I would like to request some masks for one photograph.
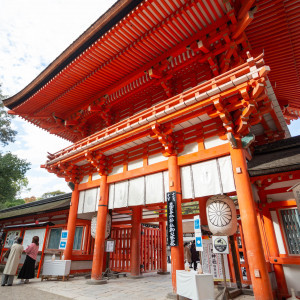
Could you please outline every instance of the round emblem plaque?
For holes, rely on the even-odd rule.
[[[225,195],[216,195],[211,197],[207,200],[206,207],[208,226],[210,230],[214,235],[229,236],[234,234],[237,230],[237,225],[236,208],[231,198]]]

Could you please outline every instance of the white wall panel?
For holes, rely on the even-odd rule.
[[[228,140],[222,140],[217,136],[213,136],[215,137],[208,138],[204,140],[204,143],[205,149],[213,148],[214,147],[228,143]]]
[[[182,156],[188,154],[198,152],[198,143],[196,142],[194,143],[189,144],[184,147],[184,151],[178,154],[180,155],[177,156]]]
[[[94,173],[92,175],[92,181],[96,180],[101,178],[101,177],[98,172]]]
[[[130,206],[143,205],[145,200],[145,187],[144,176],[140,177],[129,180],[129,191],[128,206]]]
[[[164,181],[164,200],[166,203],[167,198],[166,200],[166,193],[169,192],[169,173],[168,171],[164,171],[163,173]]]
[[[271,216],[273,221],[273,225],[275,233],[278,246],[279,252],[281,254],[286,254],[285,248],[284,245],[283,239],[280,228],[279,221],[277,216],[276,211],[270,211]]]
[[[145,176],[146,182],[146,204],[156,203],[160,203],[164,202],[164,196],[163,177],[163,173],[159,172],[161,173],[157,173]]]
[[[227,156],[219,158],[218,159],[220,169],[221,179],[223,189],[223,193],[228,193],[234,191],[235,191],[235,184],[233,174],[231,158],[230,156]]]
[[[114,207],[114,185],[113,183],[109,185],[109,198],[108,209],[113,209]]]
[[[79,194],[79,200],[77,213],[79,214],[83,213],[84,200],[85,196],[85,191],[80,191]]]
[[[123,172],[123,164],[121,165],[119,165],[113,168],[111,173],[108,174],[111,175],[118,174]]]
[[[216,160],[212,160],[192,165],[192,169],[195,197],[201,197],[209,195],[213,195],[220,194],[221,192],[219,177],[218,169],[217,165]]]
[[[97,188],[93,188],[85,191],[85,196],[83,209],[83,213],[93,212],[95,211],[97,195]]]
[[[135,169],[143,167],[143,158],[129,162],[128,163],[128,169],[129,171]]]
[[[81,182],[80,183],[80,184],[85,183],[87,183],[89,178],[89,175],[85,175],[87,176],[84,176]]]
[[[115,183],[114,203],[114,208],[118,208],[125,207],[127,206],[128,198],[128,181],[123,181],[121,182]]]
[[[185,166],[180,168],[181,181],[182,195],[183,199],[189,199],[194,198],[194,190],[193,181],[192,177],[191,166]]]
[[[168,158],[162,155],[162,153],[157,153],[157,154],[149,156],[148,159],[148,163],[149,165],[163,161],[167,160]]]
[[[98,205],[100,198],[100,187],[97,188],[96,197],[96,202],[95,205],[96,203],[95,211],[98,211]]]

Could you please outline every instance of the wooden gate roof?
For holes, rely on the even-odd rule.
[[[201,66],[205,73],[214,73],[203,79],[207,80],[225,70],[226,66],[217,66],[213,59],[219,55],[224,58],[235,54],[234,64],[243,53],[235,53],[237,43],[247,47],[248,37],[252,48],[265,50],[266,59],[272,70],[271,80],[278,94],[280,103],[284,105],[288,103],[300,110],[299,95],[300,84],[298,63],[299,41],[296,37],[299,29],[299,8],[296,1],[257,1],[261,8],[246,32],[247,37],[243,32],[253,19],[255,1],[236,2],[236,7],[231,6],[229,0],[225,6],[222,0],[168,0],[164,1],[158,0],[141,1],[120,0],[98,20],[31,83],[16,95],[4,101],[5,105],[18,115],[40,127],[71,141],[79,140],[78,136],[71,131],[58,128],[61,123],[67,126],[77,125],[81,121],[93,117],[93,106],[105,103],[109,109],[114,105],[116,110],[120,109],[120,102],[129,101],[127,97],[143,87],[144,88],[165,70],[168,69],[178,77],[180,69],[187,71],[189,66],[193,68]],[[271,33],[278,43],[268,37]],[[210,65],[212,72],[203,65]],[[162,76],[160,80],[169,79]]]

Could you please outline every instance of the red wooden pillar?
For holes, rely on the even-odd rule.
[[[168,158],[169,182],[169,192],[176,191],[177,193],[177,213],[178,235],[178,246],[171,247],[171,256],[172,278],[172,284],[174,293],[176,293],[176,270],[184,270],[184,259],[183,236],[182,221],[181,198],[182,200],[181,193],[180,173],[177,158],[177,156],[173,155]]]
[[[131,275],[134,276],[139,276],[140,274],[140,268],[141,260],[140,256],[141,240],[141,227],[142,211],[142,207],[135,206],[137,207],[132,207],[132,219],[131,240],[131,248],[130,263],[130,267]]]
[[[70,207],[68,221],[67,227],[68,233],[66,248],[64,252],[64,259],[67,260],[71,260],[73,246],[75,233],[76,226],[77,214],[79,198],[78,183],[75,183],[74,192],[73,190],[72,195]]]
[[[250,273],[254,294],[256,300],[269,300],[273,299],[272,291],[268,273],[259,229],[258,225],[255,205],[248,173],[247,169],[247,165],[243,149],[239,147],[239,148],[230,150],[237,195],[242,225],[244,230],[244,239],[247,252],[247,256],[249,264]],[[238,140],[239,145],[240,147],[240,140]]]
[[[105,242],[105,238],[106,222],[108,210],[108,192],[107,175],[102,175],[100,181],[100,199],[98,204],[97,223],[95,239],[94,248],[93,261],[91,277],[92,280],[101,280],[102,278],[103,263],[104,259]]]
[[[265,207],[262,211],[263,217],[264,226],[265,228],[267,241],[269,249],[269,255],[272,257],[279,257],[279,251],[278,247],[275,233],[271,216],[269,209]],[[279,299],[282,299],[282,297],[287,297],[288,295],[288,290],[287,286],[284,272],[283,268],[281,264],[274,264],[273,266],[276,279],[279,296]]]
[[[161,269],[159,273],[162,274],[169,274],[169,272],[167,272],[167,248],[166,231],[166,221],[163,221],[159,223],[161,232],[161,245],[162,249],[161,258]]]

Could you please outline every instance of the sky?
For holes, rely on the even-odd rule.
[[[0,81],[3,94],[9,96],[16,94],[26,86],[37,76],[76,39],[109,8],[117,1],[113,0],[26,0],[1,0],[0,19]],[[53,153],[67,147],[70,143],[47,132],[16,117],[12,123],[12,128],[18,131],[16,142],[0,149],[4,153],[9,151],[21,158],[25,159],[31,163],[31,170],[26,173],[31,191],[21,193],[22,198],[31,196],[40,197],[43,193],[58,190],[72,192],[63,178],[57,178],[55,174],[48,173],[45,169],[41,169],[40,165],[45,163],[47,152]]]
[[[4,95],[13,96],[26,86],[37,76],[94,22],[110,7],[114,4],[115,0],[26,0],[1,0],[0,21],[0,81]],[[0,149],[3,152],[10,151],[19,157],[31,162],[31,170],[27,172],[30,191],[21,193],[21,197],[28,197],[33,196],[40,197],[43,193],[58,190],[70,192],[65,180],[40,168],[41,164],[45,163],[47,152],[53,153],[67,147],[70,143],[46,132],[16,117],[13,121],[12,126],[18,133],[15,143],[11,144],[7,147]],[[300,134],[300,120],[292,122],[290,129],[293,136]]]

